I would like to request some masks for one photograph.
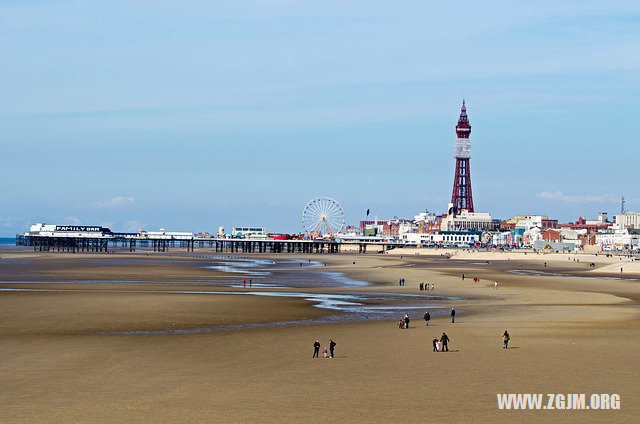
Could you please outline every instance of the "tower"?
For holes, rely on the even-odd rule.
[[[463,98],[461,111],[456,130],[457,139],[455,145],[455,153],[454,155],[456,162],[455,174],[451,201],[454,213],[459,213],[463,210],[470,212],[474,212],[471,183],[470,170],[470,138],[471,128],[467,115],[465,102]]]

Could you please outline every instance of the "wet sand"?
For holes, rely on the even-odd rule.
[[[314,302],[298,298],[211,294],[203,295],[157,293],[164,290],[249,291],[228,285],[229,277],[207,267],[206,252],[195,252],[192,256],[98,255],[75,256],[18,254],[0,259],[1,281],[36,280],[38,284],[1,283],[0,288],[97,289],[101,292],[0,292],[0,400],[4,406],[0,420],[4,422],[302,422],[429,422],[437,420],[460,422],[491,422],[497,420],[524,422],[632,422],[639,411],[636,360],[640,357],[639,326],[640,275],[629,273],[622,279],[603,279],[612,263],[598,262],[596,269],[585,269],[582,263],[535,258],[509,257],[504,254],[480,257],[408,255],[318,255],[290,257],[298,261],[317,260],[329,265],[295,270],[296,261],[281,265],[282,275],[297,274],[304,283],[292,288],[260,288],[267,291],[423,295],[416,287],[421,281],[436,284],[432,294],[460,299],[440,302],[441,308],[457,307],[457,324],[437,315],[428,329],[419,316],[413,316],[412,329],[398,330],[395,320],[365,320],[348,313],[314,307]],[[498,411],[495,393],[620,393],[621,411]],[[322,320],[338,313],[348,318],[335,321],[186,334],[105,334],[113,331],[206,328],[237,324]],[[325,271],[342,273],[355,280],[370,282],[368,286],[323,286],[326,280],[312,274]],[[338,343],[334,360],[311,359],[312,343],[317,337],[325,347],[331,337]],[[431,339],[446,331],[451,339],[451,353],[431,353]],[[506,328],[512,334],[511,350],[502,350],[500,336]],[[480,283],[459,279],[461,274],[480,277]],[[406,286],[398,287],[397,279],[406,278]],[[104,284],[110,278],[126,282]]]

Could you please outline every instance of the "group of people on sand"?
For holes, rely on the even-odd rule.
[[[323,358],[333,358],[334,356],[334,351],[336,344],[332,339],[330,339],[329,344],[329,348],[328,350],[326,346],[323,350]],[[316,340],[313,345],[314,349],[313,358],[319,357],[319,353],[321,345],[319,341],[320,340]]]
[[[420,283],[419,288],[420,291],[424,291],[435,290],[435,286],[432,282],[431,286],[431,290],[429,287],[429,283]]]
[[[399,326],[400,329],[405,329],[409,328],[410,318],[406,313],[401,321],[400,319]],[[424,315],[423,318],[427,327],[429,326],[429,321],[430,323],[431,317],[430,312],[427,310]],[[455,323],[455,320],[456,312],[454,308],[452,308],[450,313],[451,319],[451,324]]]
[[[473,282],[478,283],[480,282],[480,279],[478,277],[474,277],[472,278]],[[464,281],[466,277],[465,274],[462,274],[461,277],[462,281]]]
[[[438,351],[445,352],[449,352],[448,346],[448,342],[451,340],[445,332],[443,332],[440,338],[435,338],[432,340],[434,352]],[[400,321],[399,326],[400,329],[404,329],[409,328],[409,324],[410,320],[408,314],[405,314],[403,319]],[[508,345],[510,340],[510,336],[507,330],[505,330],[502,336],[503,342],[503,348],[508,350]],[[431,319],[430,311],[426,310],[423,319],[424,319],[427,328]],[[454,308],[452,308],[450,313],[451,319],[451,323],[454,324],[455,320],[456,312]]]
[[[472,280],[475,283],[480,283],[480,281],[479,277],[473,277]],[[498,282],[496,281],[494,281],[493,288],[496,289],[498,288]],[[462,281],[463,281],[467,278],[464,273],[461,276]],[[546,262],[545,265],[546,267]]]
[[[444,352],[448,352],[449,351],[448,347],[448,343],[451,339],[449,338],[445,332],[443,332],[441,337],[439,338],[441,339],[435,338],[432,340],[433,346],[433,351],[435,352],[439,351]]]
[[[400,320],[399,324],[399,328],[402,329],[408,329],[409,327],[410,319],[408,315],[409,314],[405,314],[402,320]]]

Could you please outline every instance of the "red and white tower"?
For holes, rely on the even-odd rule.
[[[456,164],[455,173],[451,203],[453,206],[453,213],[459,213],[463,210],[470,212],[474,212],[471,183],[470,170],[470,138],[471,128],[468,118],[464,98],[463,101],[461,111],[456,130],[457,139],[455,145],[455,154]]]

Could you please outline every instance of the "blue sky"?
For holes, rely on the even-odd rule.
[[[6,1],[0,1],[0,166],[4,174],[0,190],[0,235],[13,235],[32,222],[102,224],[117,229],[215,230],[219,226],[262,225],[273,231],[300,231],[300,213],[307,201],[317,196],[332,196],[342,203],[350,224],[362,218],[367,208],[382,217],[410,217],[421,210],[444,211],[452,193],[454,129],[464,92],[472,128],[472,183],[476,209],[504,218],[517,214],[546,214],[566,222],[601,211],[618,212],[620,195],[627,197],[627,209],[640,210],[639,169],[640,146],[636,126],[640,102],[640,4],[626,1],[534,2],[437,2],[409,1],[398,4],[373,1],[234,1]]]

